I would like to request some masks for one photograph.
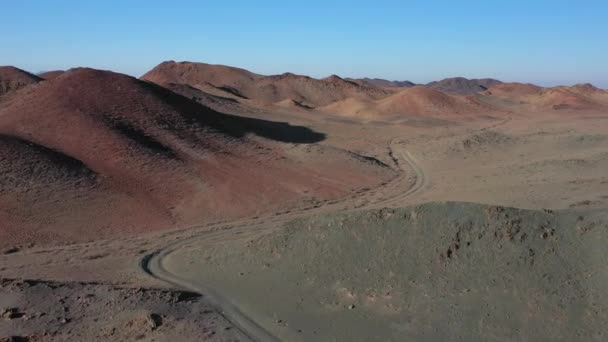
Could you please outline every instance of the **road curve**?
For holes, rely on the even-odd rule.
[[[429,186],[430,182],[429,178],[424,170],[412,155],[409,151],[402,149],[398,152],[400,152],[401,159],[407,163],[407,168],[413,171],[415,179],[414,184],[401,194],[392,197],[378,203],[374,206],[382,205],[384,206],[396,204],[419,193],[424,189]],[[399,167],[403,169],[400,163]]]
[[[204,295],[206,301],[212,306],[216,308],[217,312],[243,334],[253,341],[280,341],[276,337],[252,320],[229,301],[223,298],[212,289],[206,287],[202,284],[196,284],[181,278],[167,271],[163,265],[163,258],[183,245],[191,240],[189,238],[170,245],[156,252],[147,255],[141,259],[140,268],[148,275],[177,287],[190,291]]]
[[[203,284],[193,282],[182,278],[166,269],[163,264],[164,258],[189,243],[194,239],[206,236],[213,239],[213,235],[219,235],[227,233],[235,233],[232,229],[224,231],[212,231],[186,238],[175,242],[145,256],[141,259],[139,265],[140,269],[148,275],[171,285],[204,295],[207,301],[214,306],[220,315],[232,324],[242,333],[254,341],[279,341],[279,339],[242,312],[235,304],[212,289],[207,287]],[[414,171],[415,182],[405,191],[382,201],[370,203],[369,207],[375,207],[393,204],[399,202],[420,192],[428,183],[428,178],[409,151],[401,149],[400,155],[408,168]],[[269,224],[276,227],[294,218],[294,216],[268,221],[250,220],[248,225],[246,220],[238,222],[238,226],[251,230],[251,226]],[[314,213],[305,211],[302,216],[307,216]],[[404,172],[404,166],[399,162],[399,166]],[[357,208],[358,211],[366,208]]]

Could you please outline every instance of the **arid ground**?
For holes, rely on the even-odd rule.
[[[16,68],[0,67],[0,341],[250,341],[399,341],[422,340],[465,341],[602,341],[607,339],[608,235],[608,92],[586,84],[551,88],[489,80],[452,79],[425,85],[369,79],[315,78],[291,74],[266,76],[235,68],[195,63],[164,62],[139,79],[106,71],[82,68],[36,76]]]

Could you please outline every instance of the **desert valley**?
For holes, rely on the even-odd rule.
[[[138,78],[106,70],[79,68],[34,74],[12,66],[0,67],[0,341],[199,341],[508,341],[605,341],[608,337],[608,299],[608,252],[608,91],[588,84],[549,87],[487,79],[450,78],[425,84],[369,78],[311,77],[289,73],[266,75],[235,67],[192,62],[165,61]]]

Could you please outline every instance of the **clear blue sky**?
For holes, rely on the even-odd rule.
[[[240,66],[259,73],[272,74],[288,71],[320,77],[334,73],[344,77],[375,77],[422,82],[453,76],[492,77],[510,81],[532,82],[546,85],[590,82],[608,88],[608,1],[515,0],[451,1],[341,1],[319,0],[297,1],[175,1],[176,5],[169,1],[27,1],[3,1],[0,10],[0,65],[14,65],[32,71],[59,69],[81,66],[109,69],[138,76],[164,60],[186,60]]]

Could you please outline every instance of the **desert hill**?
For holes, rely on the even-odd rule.
[[[583,94],[606,94],[607,92],[608,91],[599,88],[589,83],[586,83],[582,84],[576,84],[570,87],[569,87],[571,91],[574,91]]]
[[[384,79],[374,78],[365,78],[357,79],[347,78],[346,80],[369,86],[369,85],[378,87],[387,88],[411,87],[417,85],[410,81],[392,81]]]
[[[377,99],[387,96],[390,92],[374,87],[362,85],[346,80],[334,75],[319,80],[310,77],[287,73],[282,75],[268,76],[257,80],[253,88],[247,92],[251,98],[255,99],[263,103],[274,103],[289,99],[308,104],[315,107],[327,105],[334,102],[348,98]]]
[[[316,110],[327,113],[372,119],[394,117],[400,115],[461,118],[465,116],[471,117],[498,110],[502,112],[509,111],[542,112],[560,110],[595,110],[605,108],[608,104],[608,93],[589,84],[581,84],[569,87],[544,88],[532,84],[514,83],[504,83],[495,79],[468,79],[460,77],[449,78],[419,86],[407,81],[391,81],[380,79],[344,79],[334,75],[321,79],[290,73],[278,75],[264,76],[238,68],[200,63],[170,61],[162,63],[141,78],[174,90],[179,85],[197,89],[213,96],[232,99],[249,108],[260,108],[265,111],[273,106],[297,110]],[[202,101],[203,104],[222,111],[222,107],[213,106],[216,101]]]
[[[538,106],[543,107],[551,108],[555,110],[572,109],[576,110],[595,109],[599,109],[603,106],[594,98],[592,94],[582,93],[578,91],[578,89],[570,87],[557,87],[555,88],[549,88],[544,90],[532,103]]]
[[[183,62],[165,61],[152,69],[140,78],[159,84],[173,83],[178,84],[187,84],[195,87],[209,83],[219,87],[220,86],[239,88],[248,86],[256,79],[261,77],[261,76],[243,69],[221,65],[216,65],[201,63]]]
[[[479,102],[472,98],[449,95],[437,90],[422,86],[414,86],[403,90],[395,94],[383,99],[375,101],[368,101],[353,99],[343,100],[321,108],[322,111],[329,113],[343,115],[362,117],[370,119],[411,116],[424,116],[428,117],[453,119],[462,118],[492,111],[492,108]]]
[[[184,84],[209,92],[205,87],[211,86],[244,99],[250,99],[259,104],[266,105],[288,100],[292,100],[315,107],[322,106],[351,97],[367,99],[379,99],[387,96],[392,92],[369,85],[363,85],[343,79],[335,75],[322,79],[317,79],[291,73],[285,73],[280,75],[262,76],[242,69],[201,63],[181,62],[163,62],[141,78],[161,85],[169,83]]]
[[[242,113],[254,111],[255,109],[247,105],[242,99],[209,86],[210,87],[200,87],[209,91],[206,91],[184,84],[167,83],[162,86],[189,99],[193,100],[205,106],[217,111],[224,113]]]
[[[578,84],[571,86],[564,86],[552,88],[555,90],[565,91],[589,98],[593,101],[604,105],[608,104],[608,91],[596,87],[588,83],[583,84]]]
[[[282,340],[371,341],[470,341],[503,340],[534,341],[565,340],[593,340],[593,336],[605,334],[608,302],[603,295],[607,289],[604,246],[608,239],[605,213],[573,211],[526,210],[469,203],[433,202],[402,209],[387,209],[321,216],[289,223],[278,230],[255,239],[233,240],[216,246],[198,239],[206,248],[184,248],[173,255],[167,267],[209,285],[243,308]]]
[[[484,91],[503,82],[493,79],[468,79],[461,77],[456,77],[454,78],[449,78],[438,81],[431,82],[426,85],[429,87],[447,93],[455,95],[471,95],[481,91]]]
[[[7,94],[7,93],[15,91],[32,84],[36,84],[42,80],[41,78],[30,73],[12,66],[0,66],[0,96]]]
[[[589,110],[606,108],[608,104],[608,92],[595,87],[590,84],[579,84],[572,86],[563,86],[544,88],[532,84],[510,83],[503,83],[490,88],[482,94],[491,97],[511,101],[515,104],[522,106],[529,110]]]
[[[302,127],[223,114],[157,85],[112,72],[81,68],[71,70],[51,80],[42,83],[32,91],[21,93],[0,111],[0,240],[5,244],[33,241],[79,241],[125,232],[158,229],[262,212],[270,209],[293,206],[301,200],[322,200],[345,195],[361,187],[372,185],[392,175],[389,169],[335,149],[301,147],[323,140],[324,135]]]
[[[303,110],[308,111],[313,109],[315,108],[311,106],[293,99],[288,99],[275,103],[276,107],[280,107],[290,109],[299,110]]]
[[[40,73],[37,75],[43,79],[48,80],[55,78],[59,76],[65,72],[64,70],[51,70],[53,71],[48,71]]]
[[[519,97],[535,95],[542,93],[543,88],[533,84],[515,83],[511,82],[509,83],[502,83],[491,87],[487,90],[486,94],[491,95],[495,95],[505,97]]]

